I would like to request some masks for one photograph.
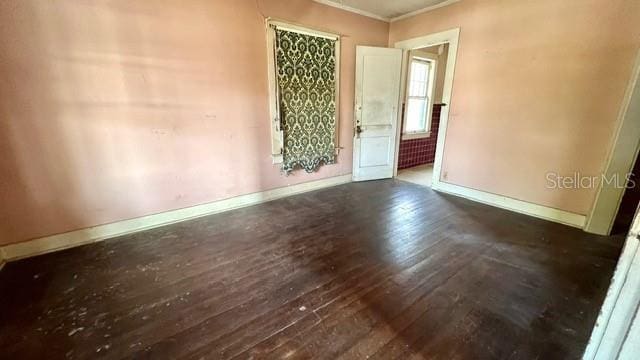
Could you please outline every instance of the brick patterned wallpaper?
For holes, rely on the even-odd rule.
[[[425,164],[434,163],[437,138],[440,116],[441,104],[434,104],[432,112],[431,136],[427,138],[403,140],[401,140],[399,151],[398,170]]]

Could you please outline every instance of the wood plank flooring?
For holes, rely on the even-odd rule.
[[[584,350],[622,246],[623,237],[597,237],[569,227],[436,193],[430,189],[401,181],[387,180],[348,184],[129,235],[94,244],[7,264],[0,274],[0,357],[8,359],[168,359],[333,358],[348,359],[578,359]]]

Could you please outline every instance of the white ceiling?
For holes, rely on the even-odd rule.
[[[332,6],[382,20],[389,21],[397,20],[404,17],[431,10],[459,1],[460,0],[314,0],[317,2]]]

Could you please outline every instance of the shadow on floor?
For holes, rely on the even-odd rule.
[[[433,192],[429,189],[399,181],[388,180],[349,184],[137,233],[99,243],[8,264],[0,274],[0,345],[10,357],[89,358],[201,358],[306,358],[536,358],[579,358],[586,344],[622,245],[622,239],[593,236],[575,229]]]

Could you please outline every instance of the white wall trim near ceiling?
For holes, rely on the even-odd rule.
[[[74,247],[136,232],[195,218],[262,203],[297,194],[351,182],[352,174],[347,174],[269,190],[248,194],[204,204],[116,222],[44,237],[0,247],[0,263],[10,261]]]
[[[462,0],[448,0],[437,4],[426,7],[422,9],[416,10],[406,14],[395,17],[390,19],[390,22],[392,22],[400,20],[414,16],[423,13],[437,9],[446,6],[447,6],[458,2]]]
[[[366,11],[355,8],[350,6],[344,5],[334,0],[314,0],[315,2],[354,13],[379,20],[387,22],[392,22],[403,19],[436,9],[461,1],[462,0],[448,0],[438,4],[433,5],[420,9],[392,18],[382,16]]]
[[[387,22],[391,22],[391,19],[358,9],[329,0],[313,0],[318,3],[336,8],[354,13],[368,17]]]

